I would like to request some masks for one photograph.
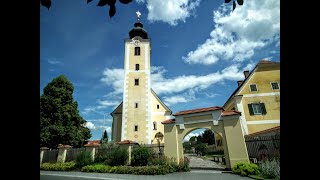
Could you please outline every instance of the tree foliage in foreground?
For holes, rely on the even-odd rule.
[[[89,129],[85,126],[86,121],[81,117],[78,110],[78,106],[77,102],[73,100],[73,95],[74,88],[72,84],[64,75],[60,75],[52,80],[43,90],[43,93],[40,97],[40,146],[43,147],[56,148],[60,144],[65,144],[73,146],[78,147],[82,146],[84,141],[89,139],[92,136]]]
[[[108,5],[109,7],[109,16],[110,18],[114,16],[116,12],[116,6],[115,8],[116,0],[99,0],[97,6],[102,7]],[[40,0],[40,4],[45,7],[49,9],[50,8],[52,3],[51,0]],[[232,4],[233,8],[232,12],[233,11],[235,10],[237,4],[240,5],[243,5],[244,1],[244,0],[233,0]],[[118,0],[119,2],[123,4],[127,4],[133,1],[131,0]],[[229,3],[232,1],[230,0],[225,0],[225,3]],[[87,4],[93,1],[94,0],[86,0],[87,2]],[[236,2],[237,1],[237,3]]]
[[[102,7],[108,5],[109,7],[109,16],[112,17],[115,15],[116,11],[116,6],[115,8],[116,0],[99,0],[98,4],[97,5],[97,6]],[[41,5],[49,9],[50,8],[52,3],[51,4],[51,0],[40,0]],[[131,0],[118,0],[119,2],[123,4],[127,4],[133,1]],[[93,1],[91,0],[86,0],[87,2],[87,4]]]

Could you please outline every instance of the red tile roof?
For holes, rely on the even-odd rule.
[[[83,145],[87,147],[94,146],[100,146],[101,144],[101,140],[90,140],[92,141],[88,141],[87,144]]]
[[[238,115],[241,115],[241,112],[234,110],[226,110],[222,112],[222,116]]]
[[[174,114],[174,116],[181,115],[196,113],[210,111],[218,110],[222,109],[223,111],[223,108],[219,106],[213,106],[215,107],[202,108],[190,110],[182,111],[180,111]]]
[[[139,144],[137,142],[129,140],[124,140],[122,141],[116,143],[118,144]]]
[[[260,59],[259,64],[276,64],[280,62],[278,62],[267,60],[261,60]]]
[[[278,131],[280,131],[280,126],[276,126],[276,127],[271,128],[257,132],[251,134],[245,135],[248,136],[254,136],[268,133]]]
[[[164,121],[160,122],[163,124],[170,124],[175,123],[175,119],[169,119]]]
[[[68,145],[59,144],[58,147],[59,148],[72,148],[72,146]]]

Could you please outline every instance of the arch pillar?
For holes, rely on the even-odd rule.
[[[249,162],[248,153],[247,154],[247,149],[239,118],[230,117],[226,116],[228,117],[223,117],[223,132],[224,130],[223,137],[223,144],[226,163],[227,168],[230,169],[238,162]]]

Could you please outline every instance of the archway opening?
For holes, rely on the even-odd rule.
[[[224,151],[223,147],[222,138],[220,134],[210,129],[206,128],[197,128],[190,131],[184,136],[182,144],[183,149],[183,153],[184,155],[203,156],[206,158],[213,158],[213,155],[219,155],[224,156]]]

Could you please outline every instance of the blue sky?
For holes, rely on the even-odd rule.
[[[252,70],[257,62],[264,59],[280,62],[280,0],[245,0],[243,6],[238,6],[232,13],[232,3],[226,4],[222,0],[135,0],[127,5],[116,2],[116,14],[111,19],[108,14],[108,6],[104,7],[95,6],[99,1],[95,0],[88,4],[83,0],[72,1],[54,0],[49,11],[44,7],[40,5],[40,96],[43,92],[43,88],[54,78],[62,74],[66,76],[74,85],[74,98],[78,103],[81,116],[88,121],[87,126],[91,129],[92,139],[100,139],[105,128],[110,136],[112,123],[110,114],[113,110],[122,100],[124,49],[124,39],[129,37],[128,32],[132,29],[136,19],[136,10],[141,12],[141,21],[151,40],[152,88],[174,113],[183,110],[215,106],[222,106],[236,88],[238,80],[243,80],[243,70]],[[200,134],[199,130],[190,133],[190,136]]]

